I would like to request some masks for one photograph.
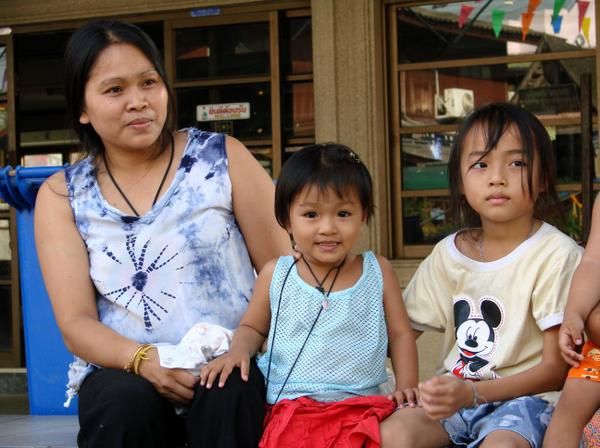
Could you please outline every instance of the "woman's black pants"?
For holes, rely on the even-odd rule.
[[[252,361],[248,383],[242,380],[238,368],[233,371],[223,388],[214,385],[210,390],[198,385],[195,395],[184,416],[177,415],[173,404],[157,392],[153,385],[142,377],[117,369],[99,369],[85,379],[79,391],[79,415],[80,431],[77,439],[79,448],[177,448],[186,446],[192,448],[256,448],[261,437],[265,408],[265,391],[263,375]]]

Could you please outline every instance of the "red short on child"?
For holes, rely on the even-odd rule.
[[[379,423],[392,413],[397,408],[393,401],[384,396],[359,396],[336,402],[319,402],[306,397],[290,400],[284,399],[269,409],[265,421],[265,430],[259,445],[260,448],[281,448],[294,447],[327,448],[331,447],[342,448],[375,448],[380,447],[380,438]]]

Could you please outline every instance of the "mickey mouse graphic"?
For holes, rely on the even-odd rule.
[[[482,369],[490,363],[488,356],[495,350],[496,332],[503,320],[501,307],[495,301],[488,297],[483,297],[479,303],[479,310],[473,308],[470,300],[462,298],[457,300],[454,304],[455,334],[459,351],[459,358],[452,369],[452,373],[461,378],[478,379],[482,377]]]

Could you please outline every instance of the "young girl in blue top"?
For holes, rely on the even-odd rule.
[[[438,375],[419,385],[421,408],[399,410],[381,425],[384,447],[444,447],[450,444],[472,447],[540,447],[559,390],[563,384],[568,368],[559,353],[557,342],[570,282],[582,251],[573,240],[542,220],[546,208],[559,206],[554,184],[553,147],[544,126],[531,114],[515,105],[496,103],[477,108],[461,124],[452,147],[449,164],[451,198],[466,227],[442,240],[424,261],[403,293],[413,328],[418,331],[430,329],[445,333]]]
[[[247,380],[250,361],[267,341],[266,352],[259,357],[258,364],[267,381],[267,401],[271,405],[260,447],[294,446],[315,448],[332,446],[357,447],[379,447],[379,422],[398,406],[416,406],[417,360],[416,347],[395,274],[388,260],[369,251],[359,254],[352,253],[363,226],[373,213],[372,181],[367,169],[354,152],[341,144],[309,145],[292,156],[284,166],[276,187],[275,210],[278,223],[287,230],[295,244],[299,257],[281,257],[268,263],[259,274],[248,310],[235,333],[229,353],[210,363],[201,373],[201,383],[209,388],[217,381],[222,388],[234,367],[240,367],[243,380]],[[389,397],[379,396],[378,386],[387,381],[385,362],[389,352],[396,380],[395,389]]]

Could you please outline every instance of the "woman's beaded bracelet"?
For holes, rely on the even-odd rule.
[[[147,352],[154,346],[151,344],[141,344],[136,350],[132,356],[129,362],[124,366],[124,370],[128,372],[133,372],[134,374],[139,375],[139,367],[142,361],[149,359]]]

